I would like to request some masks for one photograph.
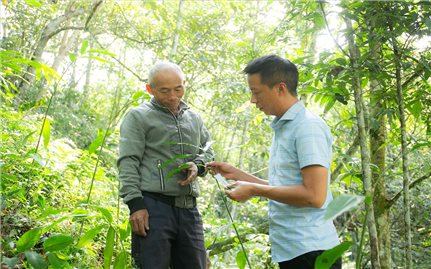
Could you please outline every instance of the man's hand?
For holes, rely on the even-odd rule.
[[[254,196],[254,194],[253,190],[255,186],[255,184],[242,181],[238,181],[228,186],[227,187],[225,191],[225,192],[229,198],[235,201],[242,202],[244,202]]]
[[[146,209],[142,209],[137,211],[130,215],[129,219],[132,229],[133,232],[138,235],[145,236],[147,235],[147,231],[149,230],[149,217],[148,210]]]
[[[224,177],[227,179],[234,180],[239,180],[241,175],[245,173],[244,172],[237,168],[227,163],[212,161],[214,162],[207,163],[206,168],[208,168],[211,173],[215,174],[219,173]]]
[[[187,162],[186,165],[188,165],[187,172],[187,178],[184,180],[177,182],[182,186],[186,186],[190,184],[196,179],[198,171],[197,165],[193,162]]]

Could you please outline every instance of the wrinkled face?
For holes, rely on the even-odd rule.
[[[182,98],[185,92],[185,82],[181,75],[178,71],[169,69],[158,72],[153,79],[153,87],[151,87],[151,92],[159,104],[167,108],[172,112],[176,113],[179,109],[179,105]]]
[[[278,113],[276,113],[279,100],[278,92],[277,88],[278,84],[273,87],[272,88],[262,83],[260,74],[252,74],[248,76],[248,82],[251,93],[251,103],[255,104],[257,108],[263,112],[268,115],[274,115],[278,116]]]

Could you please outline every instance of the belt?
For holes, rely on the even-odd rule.
[[[186,209],[194,208],[197,206],[196,199],[195,197],[190,195],[170,196],[165,195],[158,193],[152,192],[142,191],[142,195],[156,200],[162,202],[171,206],[174,206],[180,208],[188,208]]]

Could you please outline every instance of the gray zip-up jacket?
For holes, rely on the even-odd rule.
[[[150,102],[146,102],[137,107],[130,109],[126,114],[120,128],[119,157],[117,163],[121,185],[119,195],[129,207],[131,213],[141,209],[146,208],[142,198],[142,191],[157,193],[172,196],[191,195],[195,197],[199,195],[198,181],[194,181],[189,186],[181,187],[177,181],[187,179],[187,170],[179,171],[177,167],[187,162],[192,161],[198,165],[198,175],[202,177],[205,173],[204,164],[209,161],[213,160],[213,151],[210,145],[210,136],[200,116],[196,113],[192,112],[184,102],[180,103],[179,115],[175,115],[166,108],[159,105],[153,97]]]

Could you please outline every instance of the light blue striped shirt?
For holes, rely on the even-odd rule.
[[[302,184],[301,168],[311,165],[320,165],[330,169],[332,150],[332,137],[328,127],[324,121],[306,109],[302,101],[298,101],[280,118],[276,118],[271,124],[274,134],[270,152],[269,171],[269,185],[274,186],[285,186]],[[272,249],[272,258],[275,263],[290,260],[302,254],[316,250],[324,250],[329,249],[339,244],[337,233],[333,221],[322,221],[327,206],[332,199],[332,195],[329,186],[330,176],[328,172],[328,189],[326,200],[322,208],[298,207],[278,202],[273,200],[269,200],[269,232]]]

